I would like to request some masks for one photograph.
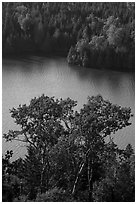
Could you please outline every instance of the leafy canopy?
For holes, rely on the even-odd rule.
[[[28,152],[18,172],[19,177],[23,178],[26,184],[24,187],[29,194],[30,199],[35,197],[34,189],[38,192],[44,193],[49,190],[56,188],[61,188],[66,190],[70,195],[75,196],[79,192],[87,191],[85,200],[92,201],[94,196],[93,191],[97,193],[102,192],[102,196],[104,196],[104,186],[102,191],[97,191],[103,187],[99,187],[105,184],[106,180],[100,180],[109,177],[110,181],[112,176],[114,177],[117,164],[122,165],[126,158],[128,159],[133,152],[131,147],[128,145],[125,152],[119,150],[117,146],[113,141],[112,134],[126,126],[130,125],[131,109],[115,105],[108,101],[103,99],[100,95],[89,97],[87,102],[78,112],[75,109],[77,102],[69,98],[63,100],[43,95],[37,98],[36,97],[31,100],[29,105],[19,105],[19,107],[10,110],[12,116],[15,122],[20,128],[19,130],[11,130],[2,136],[8,141],[18,140],[26,143]],[[97,184],[97,189],[94,189],[94,184]],[[117,157],[122,158],[121,162]],[[134,171],[131,177],[134,178]],[[102,200],[102,197],[96,199]],[[107,137],[110,139],[106,142]],[[14,171],[17,171],[15,167]]]
[[[10,109],[11,116],[14,120],[16,124],[20,126],[20,130],[16,131],[11,130],[6,134],[4,134],[5,141],[20,140],[23,142],[27,142],[35,147],[41,147],[41,145],[46,145],[46,144],[51,146],[57,143],[60,136],[68,131],[68,133],[74,133],[78,135],[78,138],[82,137],[86,138],[88,134],[91,137],[97,135],[104,137],[116,132],[117,130],[127,126],[131,124],[129,121],[130,117],[132,116],[130,108],[124,108],[118,105],[114,105],[108,101],[103,99],[100,95],[96,96],[88,97],[88,101],[79,112],[73,110],[77,103],[77,102],[69,98],[65,100],[61,99],[55,99],[54,97],[50,97],[43,95],[41,97],[35,98],[31,100],[29,105],[21,105],[17,108]]]

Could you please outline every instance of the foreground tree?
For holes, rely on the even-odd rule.
[[[25,142],[32,153],[38,159],[41,166],[39,171],[40,175],[40,184],[39,186],[42,193],[43,189],[43,184],[44,174],[47,169],[50,169],[49,158],[49,153],[52,147],[58,142],[58,138],[65,132],[65,126],[68,127],[68,122],[72,116],[73,112],[72,108],[76,105],[76,102],[68,98],[67,100],[55,100],[52,96],[52,98],[42,95],[41,97],[32,99],[29,106],[25,105],[21,106],[21,104],[18,109],[13,108],[11,111],[11,116],[15,119],[15,123],[20,126],[20,130],[16,131],[11,130],[6,134],[4,134],[4,138],[8,141],[15,140]],[[47,182],[48,184],[48,177]]]
[[[105,142],[106,138],[109,137],[109,141],[112,142],[111,134],[124,127],[130,125],[129,121],[131,114],[131,110],[128,108],[122,108],[116,105],[112,105],[109,101],[105,101],[100,95],[95,97],[88,97],[88,103],[81,109],[79,113],[75,111],[75,116],[71,124],[69,138],[66,139],[69,141],[65,142],[69,145],[64,149],[69,149],[70,154],[72,158],[74,169],[74,179],[72,189],[72,195],[75,195],[78,187],[82,179],[82,175],[86,174],[85,182],[85,188],[87,188],[88,194],[88,202],[93,200],[92,196],[93,186],[94,182],[99,179],[103,170],[101,167],[105,159],[103,156],[108,148]]]
[[[57,189],[63,189],[76,200],[89,201],[93,201],[94,199],[93,192],[95,183],[106,176],[107,168],[109,169],[110,164],[109,159],[108,152],[113,153],[114,157],[119,154],[118,147],[113,146],[113,140],[111,134],[131,124],[129,120],[132,115],[130,108],[123,108],[120,106],[111,104],[109,101],[105,100],[99,95],[95,97],[89,97],[87,102],[79,112],[73,110],[77,103],[77,102],[70,99],[64,100],[55,100],[54,97],[49,97],[42,95],[41,97],[32,99],[29,105],[20,105],[17,109],[13,108],[11,111],[11,115],[14,119],[16,124],[20,126],[20,130],[16,131],[10,130],[7,134],[3,134],[6,141],[18,140],[26,143],[28,150],[28,154],[24,160],[22,171],[22,177],[26,180],[27,191],[31,192],[32,188],[36,190],[36,194],[30,197],[31,199],[35,197],[38,192],[43,193],[57,187]],[[85,198],[79,198],[78,192],[84,193]]]
[[[128,144],[125,150],[120,150],[115,151],[117,146],[113,143],[111,143],[111,151],[108,151],[106,157],[106,161],[104,161],[105,169],[106,167],[105,176],[95,183],[94,188],[94,200],[97,202],[127,202],[127,201],[131,202],[135,202],[135,157],[134,152],[131,146],[131,145]],[[109,166],[108,164],[109,161]]]
[[[2,201],[5,202],[12,202],[14,198],[19,196],[20,194],[20,178],[19,180],[17,169],[19,169],[19,163],[21,163],[21,159],[16,160],[15,162],[11,162],[10,160],[13,154],[13,153],[12,149],[11,151],[7,151],[5,155],[2,158]]]

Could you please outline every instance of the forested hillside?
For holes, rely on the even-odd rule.
[[[119,2],[96,3],[90,2],[74,2],[68,3],[69,2],[60,3],[62,2],[53,3],[47,2],[42,3],[18,2],[4,2],[2,5],[2,36],[3,54],[12,53],[16,54],[27,53],[43,53],[46,55],[61,55],[67,57],[68,63],[84,66],[86,67],[115,69],[120,70],[134,70],[135,58],[135,3]]]

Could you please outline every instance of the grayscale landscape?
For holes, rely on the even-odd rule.
[[[3,136],[2,143],[2,202],[135,202],[135,196],[135,2],[34,2],[2,2],[2,132]]]

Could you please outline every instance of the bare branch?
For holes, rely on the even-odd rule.
[[[16,138],[12,139],[15,141],[25,142],[26,144],[26,140],[16,139],[18,138],[14,139]]]
[[[26,142],[30,143],[32,145],[37,149],[37,147],[34,143],[29,140],[27,135],[26,132],[23,132],[26,139]]]
[[[67,129],[70,130],[70,128],[67,122],[67,121],[62,118],[62,120],[64,123]]]

